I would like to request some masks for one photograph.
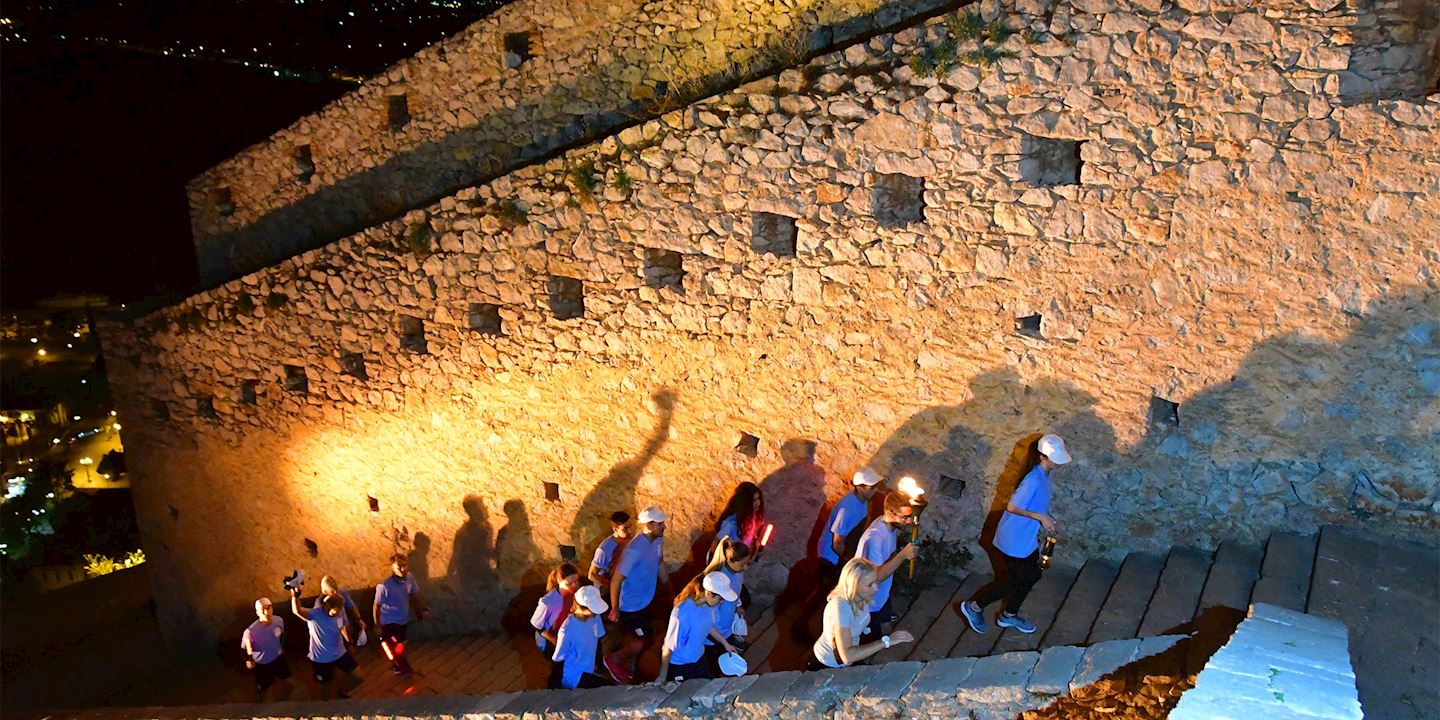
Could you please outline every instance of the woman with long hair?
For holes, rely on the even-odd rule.
[[[722,538],[728,538],[745,544],[751,548],[755,548],[765,524],[765,514],[763,493],[755,483],[747,481],[739,484],[726,504],[720,515],[715,533],[717,542]]]
[[[714,675],[704,656],[704,638],[713,638],[728,652],[737,652],[716,626],[714,608],[722,601],[735,601],[739,598],[730,586],[727,576],[719,572],[710,572],[692,579],[675,599],[661,651],[660,671],[655,682],[662,683],[675,679],[710,678]]]
[[[823,618],[821,635],[812,647],[813,655],[806,669],[838,668],[856,664],[893,645],[911,642],[914,638],[909,632],[902,630],[862,645],[860,640],[870,621],[869,607],[877,589],[877,565],[865,559],[857,557],[850,560],[843,566],[837,586],[828,596]]]
[[[716,626],[720,633],[728,638],[731,644],[743,648],[747,645],[744,638],[745,632],[736,632],[737,618],[745,622],[744,610],[748,594],[744,590],[745,572],[754,557],[747,544],[726,538],[721,538],[707,567],[701,572],[701,576],[713,572],[723,573],[729,580],[732,589],[737,595],[736,601],[722,600],[715,608]],[[706,656],[713,665],[721,654],[719,644],[706,638]]]
[[[577,567],[569,562],[561,564],[552,570],[547,577],[546,592],[539,600],[531,619],[531,624],[536,630],[535,636],[537,648],[543,656],[548,658],[554,652],[557,639],[557,633],[571,611],[573,595],[579,586],[579,576]]]

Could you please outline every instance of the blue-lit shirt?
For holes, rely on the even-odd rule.
[[[995,547],[1008,556],[1016,558],[1026,558],[1038,549],[1038,534],[1041,524],[1035,519],[1010,513],[1007,508],[998,523],[994,541]],[[1030,512],[1048,514],[1052,486],[1048,475],[1041,465],[1036,465],[1019,483],[1008,504]]]
[[[546,640],[541,633],[555,630],[555,624],[566,604],[570,601],[570,597],[556,588],[548,592],[540,598],[530,620],[532,627],[536,629],[535,637],[537,648],[544,651],[546,647]]]
[[[718,525],[716,536],[716,542],[721,538],[728,538],[735,542],[741,542],[737,517],[732,514],[721,519]]]
[[[603,622],[597,615],[582,621],[572,614],[562,624],[557,637],[557,644],[552,659],[563,664],[561,678],[561,686],[570,690],[577,687],[583,674],[593,673],[599,640],[605,633]]]
[[[718,570],[723,573],[729,578],[732,587],[737,594],[737,600],[732,602],[724,600],[714,607],[715,619],[715,625],[723,636],[729,637],[733,634],[732,629],[740,604],[738,594],[743,586],[744,578],[744,573],[730,570],[723,562]],[[716,644],[713,638],[706,637],[706,645]]]
[[[376,586],[375,604],[380,606],[379,618],[381,625],[395,625],[408,623],[410,615],[410,596],[418,593],[418,586],[412,576],[407,573],[403,579],[392,574]]]
[[[618,609],[623,612],[636,612],[646,609],[653,599],[660,565],[663,557],[663,537],[653,539],[641,533],[626,544],[614,573],[624,577],[620,590]]]
[[[862,535],[857,548],[857,557],[862,557],[878,566],[884,565],[895,554],[897,546],[896,532],[882,516],[871,523]],[[877,588],[868,612],[878,612],[889,598],[894,573],[877,584]]]
[[[687,599],[672,609],[662,649],[669,652],[671,665],[683,665],[699,661],[704,654],[704,639],[716,625],[714,609]]]
[[[606,577],[610,576],[616,550],[619,545],[617,538],[612,534],[601,542],[594,554],[591,567],[601,575]]]
[[[249,658],[258,665],[266,664],[277,659],[282,652],[281,638],[284,630],[283,620],[278,616],[272,616],[270,623],[266,624],[258,620],[251,624],[243,633],[241,646],[249,653]]]
[[[837,536],[844,539],[866,519],[868,509],[865,503],[853,492],[845,494],[836,504],[831,512],[817,544],[817,553],[819,558],[836,565],[841,565],[843,561],[833,549],[833,539]]]
[[[324,663],[337,661],[347,652],[341,630],[347,623],[343,609],[333,617],[320,610],[312,611],[307,614],[306,621],[309,631],[309,647],[308,656],[312,661]]]

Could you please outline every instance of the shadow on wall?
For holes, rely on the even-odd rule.
[[[589,492],[581,503],[570,528],[570,536],[576,547],[591,547],[611,531],[609,519],[610,514],[618,510],[630,510],[632,517],[637,517],[635,491],[647,467],[668,440],[678,397],[672,389],[662,388],[650,396],[659,419],[655,428],[637,454],[613,466],[604,478]],[[584,562],[590,558],[579,558]]]
[[[1134,447],[1118,448],[1114,429],[1094,413],[1095,397],[1070,382],[1046,379],[1025,385],[1011,368],[992,369],[971,380],[972,399],[964,404],[926,408],[909,418],[875,453],[870,463],[893,478],[908,472],[930,487],[941,487],[943,475],[968,481],[970,489],[958,497],[935,497],[925,519],[928,532],[948,542],[975,542],[992,525],[1029,463],[1030,445],[1040,432],[1056,432],[1065,437],[1076,461],[1056,471],[1053,507],[1069,556],[1086,557],[1183,545],[1213,547],[1225,537],[1259,539],[1277,526],[1308,534],[1324,523],[1353,524],[1377,518],[1393,532],[1436,528],[1440,485],[1440,292],[1417,290],[1374,303],[1368,315],[1353,317],[1350,333],[1333,343],[1299,332],[1273,336],[1255,345],[1229,381],[1204,389],[1171,411],[1134,408],[1150,417],[1146,434]],[[1008,456],[995,453],[998,447],[1013,447]]]
[[[461,597],[491,596],[498,590],[496,547],[492,544],[493,533],[483,501],[478,495],[470,494],[461,503],[467,519],[455,533],[447,574]],[[493,621],[494,616],[487,616],[487,620]]]
[[[524,165],[537,163],[688,103],[801,62],[840,43],[847,44],[872,24],[896,28],[914,26],[939,12],[922,8],[952,9],[963,4],[948,0],[915,0],[909,16],[900,22],[886,4],[835,27],[825,26],[813,30],[797,25],[775,31],[754,55],[718,71],[677,61],[674,66],[643,68],[647,76],[669,78],[657,97],[638,99],[612,111],[584,114],[550,125],[547,133],[517,148],[512,125],[515,117],[532,116],[573,103],[574,88],[631,75],[625,61],[588,65],[587,75],[487,117],[442,139],[424,142],[374,167],[352,175],[284,207],[272,210],[242,229],[195,240],[202,286],[213,286],[404,215],[409,210],[428,206],[466,187],[480,185]],[[546,127],[546,123],[537,121],[529,127]],[[405,248],[404,238],[396,237],[400,247]]]

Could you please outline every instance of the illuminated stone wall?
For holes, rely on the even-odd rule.
[[[519,586],[573,545],[585,559],[613,509],[659,503],[673,514],[667,558],[682,561],[737,481],[761,481],[780,530],[776,548],[750,575],[758,592],[775,591],[799,557],[823,503],[859,463],[915,473],[935,493],[925,532],[953,544],[972,544],[1017,442],[1046,429],[1066,435],[1077,461],[1057,473],[1054,507],[1070,558],[1264,537],[1274,527],[1311,532],[1319,522],[1362,523],[1380,533],[1434,533],[1440,504],[1440,294],[1436,278],[1440,229],[1440,98],[1341,101],[1345,12],[1278,3],[1262,12],[1213,13],[1088,0],[1003,13],[1018,33],[998,46],[1015,57],[946,67],[946,21],[867,41],[477,187],[104,332],[108,367],[124,422],[134,492],[167,623],[183,637],[219,633],[293,566],[339,574],[349,586],[374,584],[394,546],[409,548],[438,613],[432,631],[491,625]],[[827,479],[801,460],[810,441]]]
[[[187,188],[201,282],[215,285],[389,219],[561,148],[600,138],[621,127],[713,92],[714,88],[779,70],[815,50],[841,44],[863,33],[889,27],[944,4],[943,0],[726,0],[525,0],[508,4],[463,31],[399,63],[333,103],[195,178]]]

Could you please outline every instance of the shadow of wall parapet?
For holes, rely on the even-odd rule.
[[[692,0],[581,2],[570,0],[525,0],[507,5],[455,35],[391,67],[351,93],[195,178],[187,186],[193,236],[202,285],[213,285],[395,217],[560,150],[610,135],[623,127],[734,85],[793,65],[800,59],[965,3],[954,0],[805,0],[797,4],[766,0],[721,4]]]

